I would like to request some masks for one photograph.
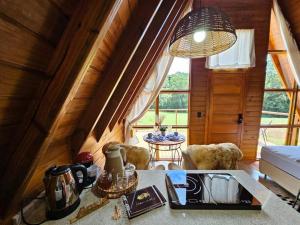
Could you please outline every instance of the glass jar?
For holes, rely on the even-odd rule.
[[[111,188],[112,182],[112,174],[106,171],[107,170],[102,170],[97,182],[98,182],[98,186],[103,189],[107,190]]]

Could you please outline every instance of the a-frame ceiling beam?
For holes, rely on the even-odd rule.
[[[110,62],[106,67],[102,73],[104,77],[99,86],[86,112],[81,120],[72,137],[72,148],[75,153],[78,152],[83,145],[86,139],[92,132],[95,127],[115,89],[136,52],[141,44],[148,40],[145,34],[149,31],[149,27],[162,9],[162,5],[168,0],[153,0],[149,1],[139,1],[134,12],[129,20],[128,24],[122,34],[114,52],[113,53],[110,58]],[[175,0],[171,0],[168,2],[172,2]]]
[[[16,149],[13,149],[13,153],[9,160],[7,168],[3,176],[0,181],[0,211],[2,217],[11,213],[7,210],[14,209],[14,206],[20,202],[23,193],[28,182],[36,167],[37,163],[46,151],[57,128],[57,125],[64,114],[67,105],[74,96],[86,71],[90,64],[98,48],[97,47],[104,38],[121,4],[121,0],[112,0],[108,1],[104,0],[82,0],[68,25],[49,65],[47,72],[53,79],[44,95],[32,121],[24,134],[23,138]]]
[[[175,24],[174,17],[179,14],[177,13],[182,11],[178,9],[183,9],[187,2],[188,1],[170,1],[162,3],[162,9],[154,19],[150,26],[148,31],[145,36],[147,39],[143,42],[128,66],[121,80],[103,113],[100,118],[95,129],[95,133],[98,141],[100,139],[106,128],[111,122],[114,117],[117,117],[116,113],[119,108],[123,107],[122,104],[127,93],[133,85],[138,85],[143,78],[143,74],[147,68],[151,68],[155,60],[154,57],[156,52],[162,50],[163,46],[162,43],[163,40],[165,44],[165,40],[169,38],[165,35],[171,34],[168,31],[173,21]]]
[[[152,48],[158,46],[155,46],[156,41],[160,35],[158,35],[162,32],[166,32],[163,29],[173,10],[178,11],[178,6],[175,10],[175,6],[183,5],[187,2],[183,1],[175,1],[177,0],[168,1],[164,0],[162,3],[141,41],[141,42],[132,58],[128,63],[127,67],[123,71],[121,78],[116,87],[113,93],[106,106],[99,115],[98,120],[96,121],[98,125],[94,131],[96,135],[97,140],[99,140],[103,133],[105,129],[109,124],[120,104],[127,91],[142,65],[145,63],[150,63],[150,61],[145,61]],[[99,109],[95,103],[92,112],[98,114]],[[99,94],[102,92],[99,88]],[[158,40],[159,42],[162,40]]]
[[[155,41],[154,45],[152,46],[150,51],[145,58],[145,59],[136,73],[135,76],[130,85],[128,85],[127,79],[120,83],[120,84],[116,90],[116,94],[112,98],[112,102],[120,102],[117,106],[113,104],[109,104],[106,110],[110,112],[115,111],[114,115],[112,116],[108,127],[112,130],[116,123],[124,118],[125,114],[142,89],[145,83],[148,79],[153,68],[157,62],[165,47],[170,37],[173,30],[187,5],[187,1],[177,2],[177,3],[171,11],[161,31]],[[103,131],[102,123],[98,122],[95,131],[99,133],[99,137]],[[126,91],[121,100],[119,93],[124,93]]]

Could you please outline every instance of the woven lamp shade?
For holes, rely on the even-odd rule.
[[[229,17],[224,13],[220,10],[212,7],[204,7],[199,9],[193,10],[183,17],[178,23],[171,38],[170,42],[169,51],[171,55],[181,57],[194,58],[198,58],[210,56],[221,52],[229,48],[236,42],[237,38],[235,31],[235,29],[231,23]],[[195,32],[203,32],[204,30],[206,35],[204,40],[200,42],[196,42],[194,39]]]

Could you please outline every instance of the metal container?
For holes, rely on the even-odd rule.
[[[47,219],[57,219],[65,217],[71,213],[77,208],[80,203],[79,195],[82,191],[86,184],[87,176],[87,171],[86,167],[80,164],[76,164],[74,165],[66,166],[52,167],[47,170],[45,174],[44,181],[46,195],[47,209]],[[82,181],[80,182],[76,172],[81,171],[83,175]]]

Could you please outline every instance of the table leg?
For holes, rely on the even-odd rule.
[[[151,164],[154,168],[155,158],[155,156],[156,152],[154,147],[153,149],[153,144],[149,143],[150,160]]]
[[[181,150],[182,152],[181,145],[180,143],[179,148],[180,152],[179,150],[180,154],[179,159],[179,164],[181,167],[182,161],[182,155]]]
[[[299,196],[300,198],[300,188],[299,190],[294,203],[293,206],[293,208],[296,206],[298,201],[300,201]]]
[[[171,145],[167,146],[169,147],[169,151],[171,151],[171,161],[174,162],[174,155],[173,150]]]
[[[181,165],[180,161],[181,162],[180,156],[181,157],[179,149],[180,149],[180,145],[176,145],[176,152],[178,157],[177,160],[179,166]]]

